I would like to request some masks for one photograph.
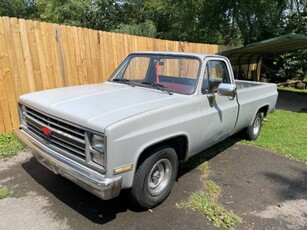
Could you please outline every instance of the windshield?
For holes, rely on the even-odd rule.
[[[109,80],[119,83],[126,84],[133,86],[148,87],[164,91],[170,93],[192,94],[195,92],[200,66],[200,61],[194,57],[175,55],[166,55],[144,54],[134,54],[129,56],[121,65]]]

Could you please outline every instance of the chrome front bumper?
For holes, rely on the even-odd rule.
[[[81,187],[104,200],[110,199],[119,195],[121,188],[122,181],[122,177],[108,178],[93,170],[66,157],[49,148],[41,143],[34,139],[24,131],[21,129],[17,129],[14,133],[22,142],[29,146],[33,153],[36,157],[39,162],[52,171],[56,174],[59,174],[75,183]]]

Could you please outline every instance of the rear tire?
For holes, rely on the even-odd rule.
[[[260,112],[258,112],[255,117],[252,125],[250,126],[246,129],[247,137],[248,140],[256,140],[258,137],[260,133],[262,125],[262,116]]]
[[[152,208],[162,203],[166,199],[170,192],[172,188],[177,175],[178,167],[178,162],[177,155],[174,149],[167,146],[165,146],[152,152],[152,153],[148,158],[144,160],[138,168],[135,175],[133,185],[131,191],[132,197],[135,203],[141,208],[146,209]]]

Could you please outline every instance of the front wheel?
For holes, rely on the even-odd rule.
[[[248,127],[246,131],[247,131],[247,139],[250,140],[256,140],[258,137],[260,133],[262,125],[262,116],[260,112],[258,112],[255,117],[252,125]]]
[[[178,161],[176,153],[174,149],[170,147],[164,147],[153,151],[151,155],[141,163],[136,172],[131,192],[132,193],[132,197],[136,204],[142,208],[147,209],[152,208],[160,204],[166,199],[170,192],[176,178],[178,169]]]

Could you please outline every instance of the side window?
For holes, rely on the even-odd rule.
[[[227,67],[224,61],[220,61],[216,60],[217,61],[208,61],[206,68],[207,75],[208,79],[208,92],[211,93],[217,92],[216,91],[220,83],[230,83],[229,73],[228,72]]]

